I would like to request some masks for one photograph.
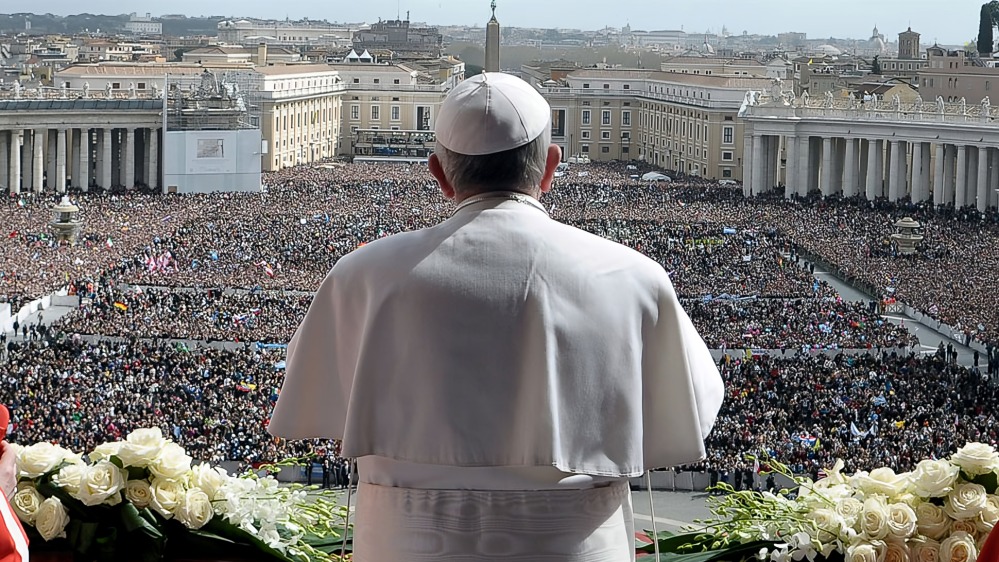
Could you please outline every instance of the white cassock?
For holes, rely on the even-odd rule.
[[[285,380],[268,429],[272,434],[290,439],[343,438],[343,456],[358,458],[361,480],[357,500],[355,560],[361,562],[401,557],[411,560],[544,560],[602,562],[632,559],[634,553],[628,479],[650,469],[695,462],[705,457],[703,440],[712,427],[723,397],[722,380],[707,348],[683,310],[664,268],[636,251],[550,219],[537,201],[525,196],[492,194],[465,202],[451,218],[434,227],[377,240],[342,258],[328,275],[289,346]]]

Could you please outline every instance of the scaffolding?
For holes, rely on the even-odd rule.
[[[195,87],[192,83],[186,91],[178,84],[169,83],[166,98],[165,129],[171,131],[193,131],[259,129],[261,112],[259,79],[251,72],[226,73],[221,79],[214,73],[206,69],[202,74],[200,84]]]

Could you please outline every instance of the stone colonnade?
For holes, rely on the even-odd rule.
[[[141,184],[158,189],[161,184],[161,156],[162,133],[160,128],[126,127],[67,127],[57,128],[0,128],[0,188],[14,194],[25,192],[49,192],[64,193],[69,186],[86,191],[91,187],[110,188],[116,186],[133,187]]]
[[[749,130],[744,138],[745,152],[744,195],[751,196],[769,192],[782,186],[786,197],[817,191],[824,195],[863,196],[870,200],[883,197],[891,201],[931,202],[939,206],[951,204],[958,208],[973,207],[981,211],[999,206],[999,147],[988,144],[956,144],[937,141],[851,136],[825,136],[806,134],[766,134]]]

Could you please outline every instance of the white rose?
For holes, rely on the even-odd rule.
[[[87,468],[85,465],[73,464],[69,464],[60,469],[57,474],[53,477],[53,483],[62,488],[72,495],[78,494],[83,475]]]
[[[917,526],[917,516],[914,510],[908,505],[904,503],[894,503],[889,505],[888,533],[890,537],[897,539],[907,539],[916,533]],[[908,551],[905,556],[908,557]]]
[[[120,441],[114,442],[107,442],[97,446],[89,453],[88,457],[91,462],[96,462],[102,460],[110,460],[111,457],[117,455],[124,444],[124,443]]]
[[[999,496],[989,494],[986,499],[986,506],[980,514],[976,522],[977,528],[980,532],[986,534],[990,532],[999,520]]]
[[[117,453],[124,466],[146,467],[159,456],[160,451],[168,442],[163,438],[162,431],[158,428],[144,428],[132,431],[121,446]]]
[[[932,539],[921,538],[917,540],[910,541],[910,547],[911,559],[915,562],[940,562],[940,545],[937,541]]]
[[[933,540],[939,540],[946,536],[950,533],[950,528],[952,520],[944,511],[943,509],[931,503],[928,502],[918,505],[915,510],[917,517],[917,528],[919,533]]]
[[[144,480],[128,480],[125,485],[125,498],[140,509],[148,507],[151,503],[152,499],[152,495],[151,488],[148,482]]]
[[[871,539],[884,539],[889,533],[889,526],[888,522],[890,517],[889,508],[880,497],[875,496],[864,500],[863,509],[860,519],[861,530]]]
[[[212,467],[205,463],[203,463],[193,467],[189,484],[194,487],[199,488],[207,494],[210,500],[218,500],[221,496],[221,490],[228,480],[228,476],[224,468],[218,467]]]
[[[909,562],[911,552],[904,541],[888,541],[885,553],[884,562]]]
[[[874,541],[870,542],[862,540],[858,540],[848,546],[845,557],[845,562],[884,562],[886,552],[886,548],[883,541]]]
[[[964,532],[970,535],[975,535],[977,532],[976,520],[964,519],[952,521],[951,529],[951,533]]]
[[[861,471],[855,474],[852,479],[852,484],[861,490],[867,495],[877,494],[886,496],[890,498],[905,491],[909,483],[907,474],[896,475],[892,469],[887,467],[882,467],[874,470],[869,473]]]
[[[818,489],[828,488],[833,486],[849,484],[849,478],[842,474],[841,472],[845,465],[844,461],[842,459],[838,459],[833,468],[827,471],[827,476],[815,482],[814,487]]]
[[[179,481],[185,477],[191,469],[192,458],[188,456],[182,447],[175,443],[168,443],[162,447],[156,459],[149,463],[149,470],[156,477],[162,479]]]
[[[121,500],[120,491],[124,488],[126,479],[124,471],[109,461],[102,460],[87,468],[82,475],[78,492],[76,496],[84,505],[93,506],[106,502],[110,505],[117,505]]]
[[[210,521],[213,515],[213,508],[209,497],[204,491],[199,488],[192,488],[187,490],[175,512],[177,520],[190,529],[199,529]]]
[[[976,518],[986,505],[986,492],[984,487],[978,484],[970,483],[965,482],[957,485],[953,491],[949,493],[945,499],[944,510],[952,519],[967,519]]]
[[[183,497],[185,492],[183,484],[179,482],[154,478],[151,485],[151,494],[152,496],[151,507],[163,516],[169,519],[174,516],[174,511],[179,505]]]
[[[857,524],[859,520],[860,515],[863,511],[863,502],[855,498],[846,498],[835,504],[835,510],[843,519],[846,526],[855,529],[859,529]]]
[[[943,497],[952,491],[960,472],[960,468],[946,460],[932,460],[928,459],[920,462],[912,474],[912,481],[914,492],[923,497]]]
[[[964,532],[955,532],[949,537],[942,541],[940,545],[940,558],[941,562],[975,562],[977,559],[978,552],[974,537]]]
[[[817,532],[813,538],[822,543],[828,543],[838,539],[845,525],[843,517],[834,510],[827,508],[821,508],[811,511],[808,515],[817,526]]]
[[[57,497],[50,497],[44,501],[38,509],[34,526],[44,540],[48,541],[57,538],[66,536],[65,529],[70,520],[68,511]]]
[[[23,482],[17,485],[17,491],[11,499],[11,505],[20,520],[32,526],[37,516],[37,512],[44,499],[37,491],[33,484],[29,482]]]
[[[18,458],[18,466],[25,477],[36,478],[54,470],[70,453],[66,449],[47,442],[39,442],[22,449]]]
[[[999,453],[992,446],[981,443],[972,442],[967,444],[955,453],[950,460],[962,470],[972,477],[994,471],[999,468]]]

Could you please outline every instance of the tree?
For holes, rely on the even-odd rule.
[[[877,75],[882,75],[882,67],[879,59],[879,55],[875,55],[872,62],[871,69],[871,73]]]
[[[992,2],[982,5],[980,15],[980,24],[977,42],[977,49],[980,54],[991,54],[993,50],[994,40],[993,34],[994,16]]]

